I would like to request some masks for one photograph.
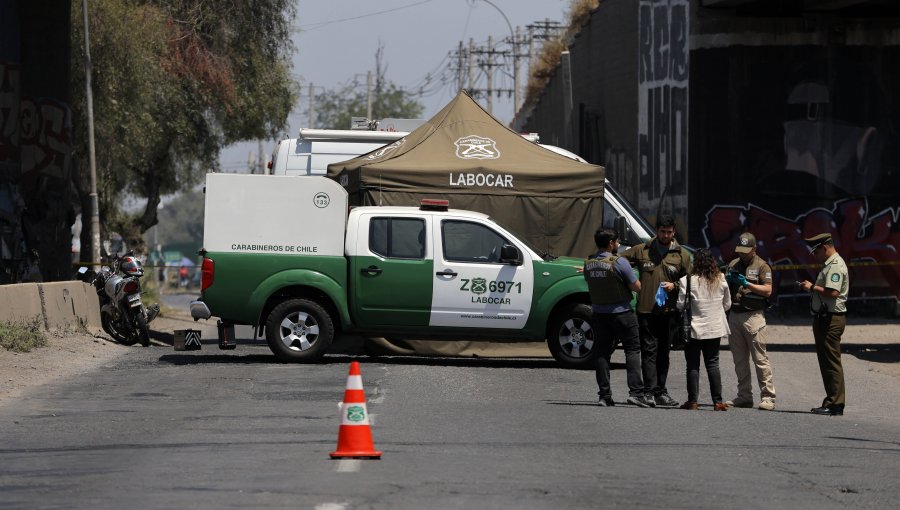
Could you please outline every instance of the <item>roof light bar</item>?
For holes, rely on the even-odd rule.
[[[420,210],[445,211],[449,210],[449,200],[443,199],[421,199],[420,204]]]

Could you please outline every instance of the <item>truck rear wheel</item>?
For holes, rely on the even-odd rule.
[[[596,359],[599,354],[599,344],[596,340],[597,331],[591,319],[592,311],[589,305],[577,303],[564,308],[551,319],[548,337],[548,347],[553,357],[563,366],[567,368],[595,368]]]
[[[319,304],[306,299],[290,299],[276,306],[269,315],[266,322],[266,336],[269,347],[279,360],[285,362],[314,362],[323,357],[334,339],[334,328],[332,318]]]

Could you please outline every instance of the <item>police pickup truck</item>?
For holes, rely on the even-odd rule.
[[[532,341],[546,339],[553,357],[566,367],[589,366],[596,354],[588,290],[580,269],[584,261],[573,258],[555,258],[541,253],[483,213],[451,209],[446,201],[423,201],[420,207],[359,207],[348,210],[348,196],[342,185],[323,177],[286,177],[251,175],[211,174],[207,175],[201,297],[190,305],[194,319],[218,317],[224,328],[236,324],[253,325],[280,361],[309,363],[323,357],[337,334],[345,333],[422,340],[465,340]]]

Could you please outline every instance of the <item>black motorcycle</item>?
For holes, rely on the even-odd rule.
[[[101,327],[115,340],[125,345],[133,345],[139,342],[144,346],[150,346],[149,324],[159,313],[158,303],[145,308],[142,301],[140,279],[144,273],[141,262],[130,252],[122,256],[115,256],[111,268],[103,265],[98,272],[82,267],[78,271],[80,280],[94,285],[100,301]]]

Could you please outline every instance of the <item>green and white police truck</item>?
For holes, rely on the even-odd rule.
[[[212,174],[207,175],[201,295],[190,307],[194,319],[220,318],[221,332],[236,324],[254,326],[280,361],[311,362],[323,357],[336,335],[345,333],[422,340],[463,340],[532,341],[546,339],[553,357],[566,367],[590,366],[596,353],[588,290],[581,271],[582,259],[545,257],[512,232],[482,213],[452,209],[445,201],[424,201],[420,207],[357,207],[349,211],[347,193],[341,185],[324,177],[288,177],[252,175]]]

